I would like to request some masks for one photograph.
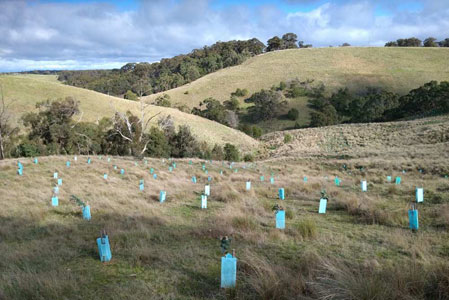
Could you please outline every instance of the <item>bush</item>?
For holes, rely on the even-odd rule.
[[[136,94],[130,90],[129,90],[125,93],[124,98],[125,99],[136,101],[138,100],[138,98],[137,94]]]
[[[236,162],[240,160],[240,156],[239,151],[235,146],[229,143],[226,143],[224,147],[224,151],[225,155],[224,156],[225,160],[229,161],[233,161]]]
[[[284,90],[287,88],[287,84],[283,81],[281,81],[279,85],[279,90],[283,91]]]
[[[262,129],[260,127],[256,126],[252,126],[252,137],[256,138],[260,138],[262,134]]]
[[[299,115],[299,111],[295,108],[291,108],[288,112],[287,115],[288,119],[289,119],[294,121],[298,119]]]
[[[242,97],[244,97],[248,95],[249,93],[247,89],[243,89],[237,88],[235,92],[231,93],[231,96]]]
[[[284,137],[284,143],[286,144],[290,142],[291,142],[292,138],[293,137],[289,134],[285,134]]]
[[[254,156],[251,154],[245,154],[244,157],[244,161],[247,162],[253,162],[254,160]]]
[[[171,107],[170,96],[168,94],[164,94],[162,95],[157,97],[155,100],[154,104],[158,106],[167,107]]]

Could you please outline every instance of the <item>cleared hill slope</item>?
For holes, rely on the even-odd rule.
[[[312,128],[293,130],[282,132],[274,132],[266,135],[261,138],[271,150],[271,155],[275,157],[286,156],[303,156],[344,155],[361,157],[370,157],[390,155],[404,155],[412,158],[416,156],[440,159],[445,157],[449,159],[449,116],[438,117],[407,121],[383,123],[351,124],[340,125],[318,128]],[[284,137],[287,133],[292,136],[292,141],[284,144]]]
[[[40,101],[62,99],[66,97],[71,96],[80,101],[80,108],[83,113],[83,121],[95,121],[104,117],[112,117],[114,113],[114,108],[121,111],[125,111],[129,110],[135,113],[138,113],[140,103],[106,95],[85,89],[64,85],[54,81],[54,76],[44,77],[47,75],[2,75],[0,78],[0,83],[3,87],[3,92],[7,101],[14,100],[11,110],[14,114],[14,118],[16,123],[23,113],[35,110],[35,104]],[[174,109],[155,106],[148,107],[149,115],[153,115],[160,112],[161,116],[168,115],[172,116],[176,125],[189,125],[194,133],[200,141],[205,141],[211,144],[223,144],[229,142],[239,146],[243,149],[253,149],[258,146],[258,142],[250,137],[238,131],[209,120]]]
[[[241,65],[221,70],[203,77],[189,84],[162,93],[170,94],[173,104],[184,104],[190,107],[197,106],[200,101],[208,97],[213,97],[222,101],[229,99],[231,93],[238,88],[247,88],[251,93],[297,77],[302,80],[313,79],[323,82],[327,87],[334,88],[345,86],[355,89],[368,86],[382,87],[400,93],[405,93],[412,89],[432,80],[449,80],[449,48],[380,48],[343,47],[339,48],[319,48],[286,50],[267,53],[254,57],[246,61]],[[155,94],[146,98],[153,99],[160,94]]]

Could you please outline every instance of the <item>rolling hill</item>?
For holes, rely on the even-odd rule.
[[[389,156],[420,157],[438,161],[442,159],[449,159],[449,116],[443,116],[406,121],[378,123],[346,124],[317,128],[311,128],[274,132],[264,135],[261,140],[271,150],[270,157],[312,157],[316,156],[355,157],[366,157],[372,159],[378,157]],[[287,143],[283,142],[286,134],[291,135],[291,141]],[[448,165],[443,165],[441,169],[449,173]]]
[[[2,85],[5,98],[7,101],[14,100],[11,109],[14,115],[14,119],[16,123],[23,113],[35,110],[35,104],[40,101],[62,99],[66,97],[71,96],[80,101],[80,108],[83,114],[82,121],[95,121],[104,117],[112,117],[115,109],[123,111],[129,110],[137,114],[139,110],[139,103],[119,98],[106,95],[85,89],[70,86],[59,83],[54,75],[0,75],[0,84]],[[251,150],[255,149],[258,145],[257,141],[239,131],[233,129],[212,121],[190,114],[184,113],[176,109],[156,106],[150,106],[148,110],[150,116],[160,112],[162,116],[167,115],[171,115],[176,125],[189,125],[193,133],[201,141],[205,141],[212,145],[216,143],[223,144],[228,142],[237,145],[242,149]]]
[[[189,84],[157,94],[146,97],[152,99],[163,93],[170,95],[173,104],[184,104],[190,107],[197,106],[199,102],[211,96],[221,101],[229,99],[231,93],[238,88],[246,88],[252,93],[263,88],[269,88],[273,85],[278,85],[280,81],[286,81],[296,78],[301,80],[310,79],[323,82],[328,88],[348,87],[353,90],[367,86],[380,87],[403,94],[414,88],[432,80],[449,80],[449,48],[415,48],[373,47],[341,47],[337,48],[313,48],[285,50],[265,53],[249,59],[240,65],[221,70],[203,77]]]

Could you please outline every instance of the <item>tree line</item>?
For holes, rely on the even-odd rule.
[[[449,38],[445,38],[444,40],[438,41],[437,40],[437,39],[433,37],[429,37],[427,38],[423,41],[415,37],[410,38],[398,39],[395,41],[386,42],[385,47],[439,47],[449,47]]]
[[[71,85],[91,89],[100,92],[117,96],[130,95],[134,94],[138,96],[142,96],[167,90],[180,86],[195,80],[205,75],[216,71],[220,69],[240,64],[248,58],[263,53],[265,45],[256,38],[244,41],[238,41],[218,42],[210,46],[206,46],[201,49],[196,49],[185,55],[180,55],[154,63],[128,63],[119,69],[105,70],[70,71],[62,71],[59,76],[59,80]]]
[[[187,54],[164,59],[155,63],[127,63],[119,69],[103,70],[63,71],[59,72],[58,79],[69,85],[90,89],[95,91],[136,101],[139,97],[168,90],[188,83],[208,74],[224,68],[241,64],[247,59],[264,52],[287,49],[312,47],[312,45],[299,41],[297,35],[293,33],[286,33],[280,38],[276,36],[268,40],[267,46],[256,38],[240,41],[218,42],[210,46],[205,46],[200,49],[195,49]]]
[[[309,106],[315,110],[311,114],[311,121],[310,126],[313,127],[333,125],[341,123],[363,123],[393,121],[403,119],[432,116],[449,113],[449,82],[445,81],[439,83],[435,81],[431,81],[418,88],[411,90],[408,94],[401,96],[395,93],[383,90],[379,88],[367,88],[362,94],[355,94],[350,92],[347,88],[343,88],[332,94],[328,97],[324,95],[324,88],[309,100]]]
[[[88,155],[95,155],[99,154],[110,155],[144,157],[197,157],[205,159],[239,161],[241,154],[237,147],[231,144],[209,146],[206,142],[199,142],[191,132],[190,127],[186,125],[181,125],[176,128],[170,115],[158,119],[157,126],[150,126],[150,121],[159,115],[147,116],[145,111],[146,107],[142,104],[140,117],[129,112],[124,113],[116,111],[112,118],[103,118],[96,123],[88,122],[81,122],[79,102],[71,97],[61,100],[40,102],[35,105],[39,112],[30,112],[23,115],[21,119],[26,129],[26,134],[20,135],[17,127],[12,126],[6,112],[8,108],[2,98],[0,104],[0,159],[8,157],[33,157],[43,155],[71,155],[75,154]],[[246,159],[252,159],[252,155],[246,155]]]

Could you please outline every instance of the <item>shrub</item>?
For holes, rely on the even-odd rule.
[[[291,135],[287,133],[287,134],[284,135],[284,143],[286,144],[292,141],[292,137]]]
[[[248,95],[249,93],[247,89],[243,89],[237,88],[235,92],[231,93],[231,96],[242,97],[244,97]]]
[[[244,157],[244,161],[247,162],[253,162],[254,160],[254,156],[251,154],[245,154]]]
[[[138,100],[138,98],[137,94],[136,94],[130,90],[129,90],[125,93],[124,98],[126,99],[136,101]]]
[[[292,108],[288,111],[287,115],[288,119],[295,121],[299,116],[299,112],[296,108]]]
[[[168,94],[164,94],[162,95],[157,97],[155,100],[154,104],[158,106],[167,107],[171,107],[170,96]]]
[[[260,138],[262,134],[262,129],[260,127],[256,126],[252,126],[252,137],[256,138]]]
[[[224,156],[225,160],[229,161],[233,161],[236,162],[240,160],[240,156],[239,151],[236,147],[236,146],[229,143],[226,143],[224,147]]]

